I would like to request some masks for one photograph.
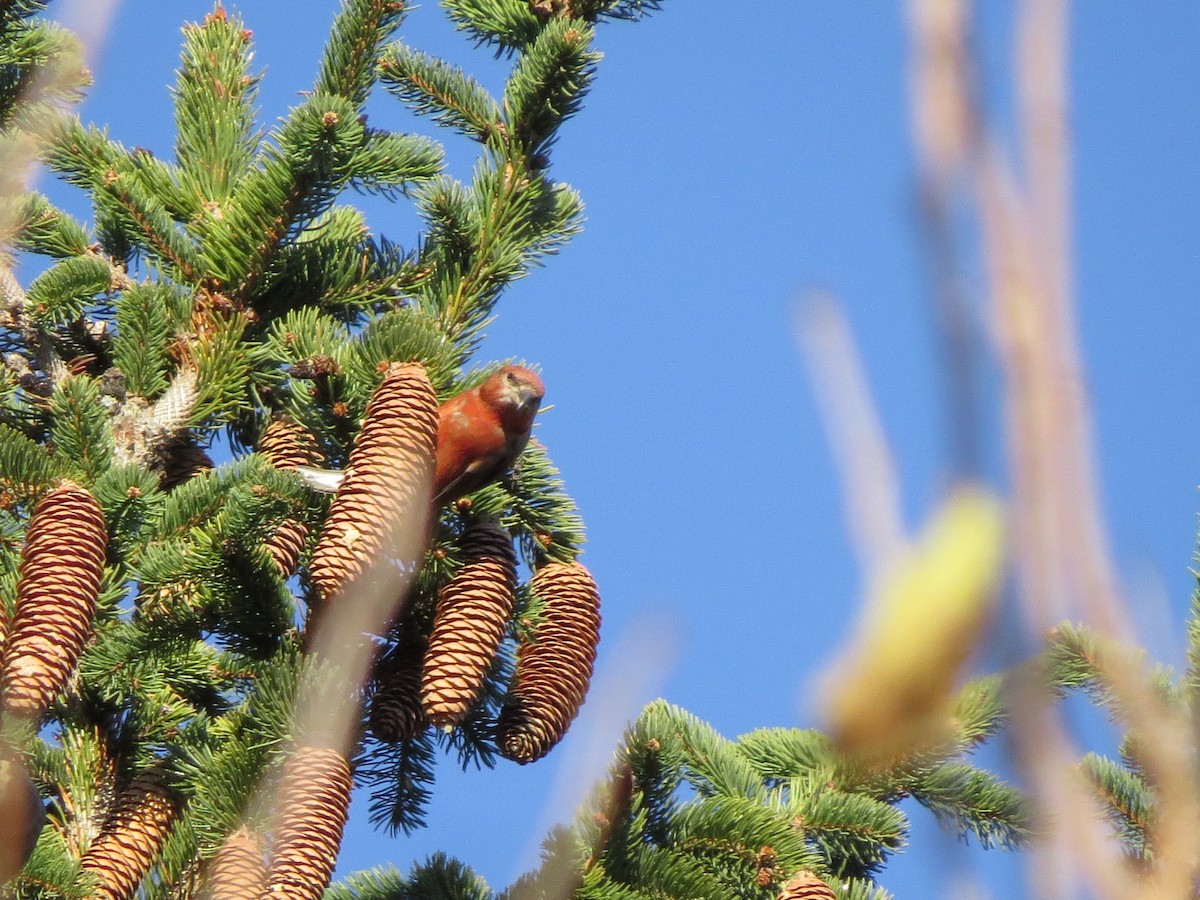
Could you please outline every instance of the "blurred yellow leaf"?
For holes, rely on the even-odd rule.
[[[994,495],[978,486],[956,488],[927,526],[919,541],[907,548],[892,564],[885,566],[871,592],[870,602],[851,645],[829,672],[827,710],[830,729],[839,746],[848,753],[876,758],[896,755],[942,737],[948,724],[949,704],[963,664],[974,649],[987,622],[1001,574],[1003,559],[1002,505]]]

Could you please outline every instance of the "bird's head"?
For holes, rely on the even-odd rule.
[[[495,406],[532,417],[539,407],[545,392],[544,384],[539,376],[528,368],[510,365],[502,368],[487,379],[480,387],[480,393],[484,400]]]

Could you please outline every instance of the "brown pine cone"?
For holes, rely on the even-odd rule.
[[[167,783],[165,766],[161,762],[136,776],[120,797],[98,835],[81,858],[81,869],[95,877],[99,886],[95,896],[101,900],[127,900],[133,896],[139,884],[150,869],[162,848],[180,808],[178,797]]]
[[[432,724],[443,729],[451,728],[468,712],[478,697],[505,633],[515,600],[516,583],[516,559],[510,535],[497,524],[481,522],[471,526],[462,536],[463,566],[441,590],[435,619],[423,668],[422,693],[425,712]]]
[[[290,578],[297,570],[301,556],[306,546],[309,530],[303,522],[293,518],[287,518],[280,523],[265,544],[266,549],[276,567],[284,579]]]
[[[424,539],[438,418],[438,399],[422,365],[393,363],[369,402],[362,426],[351,452],[346,474],[334,500],[309,566],[322,600],[328,603],[376,564],[395,556],[392,545],[403,527],[415,528]]]
[[[381,742],[392,744],[410,740],[421,734],[428,725],[421,699],[421,680],[424,651],[424,645],[398,645],[382,657],[377,666],[375,691],[370,700],[368,724],[372,735]]]
[[[208,865],[204,891],[202,895],[206,900],[256,900],[264,890],[266,882],[266,868],[263,856],[261,841],[256,833],[244,826],[229,835],[216,855]]]
[[[63,689],[89,637],[106,554],[107,533],[104,515],[97,501],[83,488],[67,481],[45,495],[34,510],[21,555],[13,620],[9,631],[0,681],[3,686],[3,708],[10,713],[39,720],[55,696]]]
[[[324,457],[314,436],[304,427],[285,417],[276,417],[268,424],[261,435],[256,449],[277,469],[286,470],[302,466],[321,466],[324,462]],[[290,518],[282,521],[266,543],[266,549],[285,580],[295,573],[309,535],[308,527],[298,520]]]
[[[600,615],[600,596],[594,580],[586,568],[577,562],[572,564],[550,563],[539,570],[530,583],[534,593],[543,602],[542,617],[532,641],[519,647],[515,675],[499,719],[499,748],[502,755],[523,765],[541,758],[563,737],[583,702],[589,685],[599,639]]]
[[[791,878],[782,887],[776,900],[836,900],[836,895],[828,884],[812,872],[802,871]]]
[[[259,438],[256,450],[265,457],[277,469],[293,469],[299,466],[321,466],[325,461],[316,438],[306,428],[283,416],[273,419],[265,428]]]
[[[281,789],[282,807],[278,816],[264,897],[285,900],[320,900],[332,877],[349,808],[352,781],[349,761],[336,749],[306,746],[297,748],[285,763]]]
[[[159,471],[159,484],[162,489],[167,491],[214,467],[213,461],[202,448],[197,445],[193,437],[185,433],[166,442],[157,452],[151,465]]]

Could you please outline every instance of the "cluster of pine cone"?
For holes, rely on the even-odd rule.
[[[517,565],[510,535],[494,523],[483,520],[472,523],[461,536],[462,567],[441,590],[429,640],[397,646],[378,662],[370,714],[372,733],[383,742],[411,740],[430,725],[449,730],[475,705],[506,632],[516,599]],[[422,524],[437,436],[438,402],[433,388],[421,364],[391,364],[370,401],[341,484],[308,567],[323,607],[330,607],[389,550],[390,531],[404,515]],[[538,570],[530,585],[541,607],[532,638],[519,647],[515,677],[498,723],[499,749],[507,757],[524,764],[541,758],[562,738],[583,701],[592,672],[599,635],[599,592],[589,572],[579,563],[551,563]],[[258,448],[280,469],[319,464],[320,456],[310,436],[281,420],[268,427]],[[306,536],[297,523],[284,522],[267,545],[284,573],[293,571]]]
[[[22,552],[12,619],[0,614],[0,711],[38,723],[67,684],[90,637],[109,542],[103,511],[89,490],[65,481],[45,495],[34,509]],[[476,703],[512,617],[517,587],[516,559],[510,535],[494,523],[479,520],[461,535],[462,566],[441,590],[431,635],[419,646],[398,646],[378,663],[369,722],[376,738],[390,743],[413,738],[429,725],[452,729]],[[322,603],[331,604],[386,551],[390,522],[427,494],[437,430],[437,400],[422,366],[393,363],[371,400],[347,470],[308,566]],[[497,725],[500,752],[521,764],[541,758],[562,738],[583,701],[592,672],[599,635],[599,594],[592,576],[579,563],[549,563],[536,572],[530,586],[540,605],[532,637],[519,647],[514,679]],[[206,870],[206,892],[212,898],[280,895],[319,898],[331,875],[349,805],[352,770],[342,751],[323,747],[299,747],[287,758],[284,775],[291,799],[280,813],[268,861],[257,836],[245,828],[233,834]],[[158,855],[182,808],[165,762],[137,774],[113,802],[103,825],[81,859],[82,869],[95,881],[98,898],[131,897]],[[45,820],[41,802],[19,758],[0,757],[0,884],[25,864]],[[323,463],[313,436],[280,419],[263,434],[258,449],[280,469]],[[309,538],[305,524],[287,518],[268,539],[267,550],[283,578],[295,573]]]
[[[397,646],[379,661],[369,720],[373,735],[384,743],[413,739],[429,725],[448,730],[457,724],[476,703],[505,634],[514,603],[517,585],[516,562],[509,534],[492,523],[478,522],[462,534],[463,566],[441,590],[434,624],[428,642]],[[537,571],[530,585],[542,607],[531,639],[519,645],[515,675],[497,725],[499,751],[508,758],[523,764],[540,759],[560,740],[575,717],[587,691],[599,638],[599,595],[593,578],[581,564],[550,563]]]

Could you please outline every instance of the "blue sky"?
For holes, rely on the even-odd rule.
[[[549,824],[566,817],[640,705],[661,694],[732,736],[763,725],[819,725],[813,678],[835,654],[855,616],[862,582],[845,532],[833,463],[791,324],[799,300],[815,286],[835,291],[849,316],[900,471],[906,520],[915,528],[947,485],[949,455],[931,303],[919,238],[906,111],[904,16],[902,4],[780,0],[750,4],[665,1],[662,12],[640,24],[604,24],[597,44],[607,55],[582,113],[563,128],[552,174],[581,190],[589,210],[585,234],[504,296],[480,361],[516,356],[540,363],[552,405],[538,429],[584,514],[590,538],[584,560],[602,584],[605,628],[593,694],[567,740],[538,765],[459,775],[446,759],[425,832],[393,840],[370,830],[361,804],[348,831],[341,872],[390,860],[402,868],[436,849],[472,864],[497,889],[535,862],[537,844]],[[1116,559],[1154,657],[1180,663],[1200,497],[1200,415],[1196,415],[1196,347],[1200,331],[1200,54],[1200,4],[1184,0],[1145,5],[1089,0],[1075,9],[1071,69],[1075,158],[1076,280],[1086,377],[1092,395],[1099,466]],[[178,61],[180,24],[211,9],[204,0],[125,0],[94,66],[97,82],[81,112],[123,142],[169,156],[173,138],[169,85]],[[248,0],[234,6],[255,34],[265,122],[282,114],[312,82],[335,2]],[[929,878],[979,856],[958,854],[918,810],[913,848],[885,869],[882,881],[902,899],[932,896]],[[507,67],[453,31],[434,2],[413,11],[401,35],[412,45],[454,60],[496,89]],[[984,2],[978,37],[989,81],[986,94],[1004,122],[1010,5]],[[445,142],[454,171],[467,175],[476,145],[414,118],[394,99],[380,95],[370,105],[373,125],[431,132]],[[409,209],[371,203],[372,226],[401,245],[413,246],[420,226]],[[1000,434],[995,415],[986,430],[994,482],[1002,488]]]

